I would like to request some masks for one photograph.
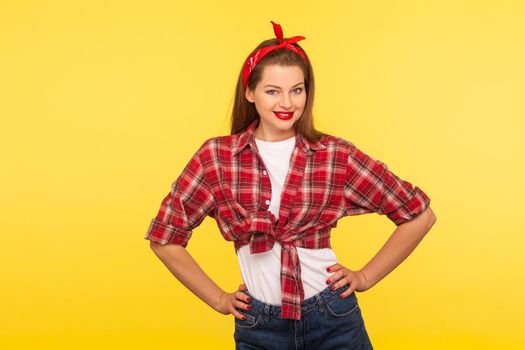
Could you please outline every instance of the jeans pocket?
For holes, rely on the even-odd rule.
[[[338,296],[336,296],[326,303],[326,308],[329,314],[337,318],[342,317],[346,317],[358,313],[359,307],[357,300],[354,293],[353,293],[345,298],[341,298]]]
[[[247,318],[244,320],[234,317],[235,321],[235,325],[236,327],[245,328],[256,328],[259,323],[261,319],[261,315],[260,315],[255,312],[252,311],[254,310],[249,311],[242,309],[244,310],[238,310],[238,311]]]

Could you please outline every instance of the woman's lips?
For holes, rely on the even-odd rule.
[[[278,118],[282,120],[288,120],[292,118],[293,116],[293,112],[274,112],[274,113],[277,117]]]

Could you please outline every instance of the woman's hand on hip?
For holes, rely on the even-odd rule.
[[[244,315],[241,314],[237,309],[241,309],[250,310],[250,306],[251,298],[247,294],[241,291],[248,289],[244,283],[239,286],[239,288],[237,291],[230,293],[226,292],[221,296],[218,304],[215,308],[217,311],[225,315],[232,314],[237,318],[244,319]]]
[[[332,291],[340,288],[347,284],[349,285],[349,288],[342,293],[341,292],[341,297],[346,297],[351,294],[355,291],[362,292],[367,290],[367,283],[366,278],[361,270],[353,271],[351,270],[338,263],[327,268],[327,272],[334,272],[327,281],[327,285],[331,285]]]

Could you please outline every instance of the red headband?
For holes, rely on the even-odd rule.
[[[248,80],[251,73],[255,67],[265,55],[272,51],[282,48],[288,49],[300,55],[306,61],[308,60],[305,53],[300,49],[292,44],[304,39],[306,38],[302,36],[295,36],[284,40],[283,33],[282,29],[280,25],[271,21],[274,31],[276,37],[280,43],[276,45],[269,46],[261,48],[253,53],[246,61],[242,71],[244,88],[246,89]]]

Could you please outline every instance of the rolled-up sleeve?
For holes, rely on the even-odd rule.
[[[430,206],[430,198],[419,188],[414,186],[409,182],[400,178],[388,169],[386,164],[366,154],[352,144],[350,148],[347,165],[344,189],[344,206],[348,216],[375,212],[381,215],[385,215],[397,226],[413,219]]]
[[[206,179],[204,169],[199,156],[202,146],[193,156],[187,164],[177,179],[172,183],[171,190],[163,199],[157,214],[151,221],[148,229],[144,238],[145,239],[163,244],[177,244],[186,247],[192,234],[192,230],[201,224],[204,219],[215,207],[215,202],[213,194]]]

